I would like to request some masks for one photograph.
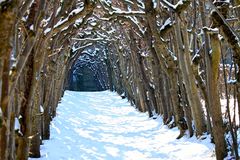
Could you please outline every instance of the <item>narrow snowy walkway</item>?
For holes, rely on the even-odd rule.
[[[213,150],[214,146],[210,144],[208,138],[202,141],[196,139],[195,137],[191,138],[184,137],[179,140],[175,139],[179,133],[176,128],[170,130],[162,124],[161,118],[154,120],[148,118],[147,114],[137,112],[126,100],[122,100],[116,93],[112,93],[108,91],[100,92],[74,92],[66,91],[62,100],[58,107],[57,116],[53,121],[51,125],[51,137],[49,141],[44,141],[44,145],[41,146],[42,160],[118,160],[181,160],[200,160],[215,159]]]

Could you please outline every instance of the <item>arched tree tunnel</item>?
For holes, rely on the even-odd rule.
[[[109,76],[107,71],[106,56],[106,51],[104,47],[98,45],[94,45],[90,47],[87,47],[81,52],[79,57],[73,65],[70,70],[68,80],[68,85],[65,89],[76,91],[101,91],[109,89]]]
[[[227,148],[230,148],[229,155],[238,159],[238,150],[240,115],[240,38],[239,34],[240,0],[195,1],[185,0],[79,0],[72,1],[67,0],[0,0],[0,160],[18,159],[26,160],[30,157],[40,157],[40,145],[42,141],[50,138],[50,127],[51,121],[57,114],[57,107],[66,90],[81,91],[101,91],[106,90],[115,91],[129,102],[140,112],[146,112],[151,119],[161,115],[164,124],[171,128],[177,127],[179,132],[178,138],[195,136],[200,139],[207,133],[211,136],[215,144],[215,150],[216,158],[220,160],[227,156]],[[227,56],[230,64],[226,64]]]

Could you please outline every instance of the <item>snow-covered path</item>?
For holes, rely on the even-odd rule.
[[[148,118],[147,114],[137,112],[125,99],[123,100],[116,93],[112,93],[108,91],[100,92],[74,92],[66,91],[62,100],[58,107],[57,116],[53,121],[51,125],[51,139],[43,142],[45,143],[41,147],[42,160],[128,160],[181,160],[200,160],[215,159],[213,145],[208,142],[210,141],[208,138],[202,141],[196,139],[195,137],[191,138],[184,137],[179,140],[175,139],[179,133],[176,128],[170,130],[162,124],[161,118],[154,120]]]

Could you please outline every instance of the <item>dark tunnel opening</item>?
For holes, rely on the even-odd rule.
[[[87,48],[82,51],[79,57],[76,61],[72,66],[69,72],[68,81],[68,90],[77,91],[103,91],[109,89],[107,66],[105,62],[106,51],[103,46],[100,46],[94,45],[92,46]]]

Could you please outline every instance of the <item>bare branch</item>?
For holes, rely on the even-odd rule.
[[[89,4],[87,4],[82,11],[74,15],[70,16],[62,23],[53,28],[54,29],[49,32],[48,31],[46,36],[49,37],[51,37],[52,36],[58,32],[59,32],[63,29],[74,23],[74,22],[80,18],[81,18],[92,15],[93,11],[95,7],[95,5]]]
[[[175,5],[172,4],[166,0],[161,0],[159,1],[168,7],[168,8],[177,13],[179,13],[186,9],[189,5],[191,1],[189,0],[183,0],[177,1],[179,2]]]

